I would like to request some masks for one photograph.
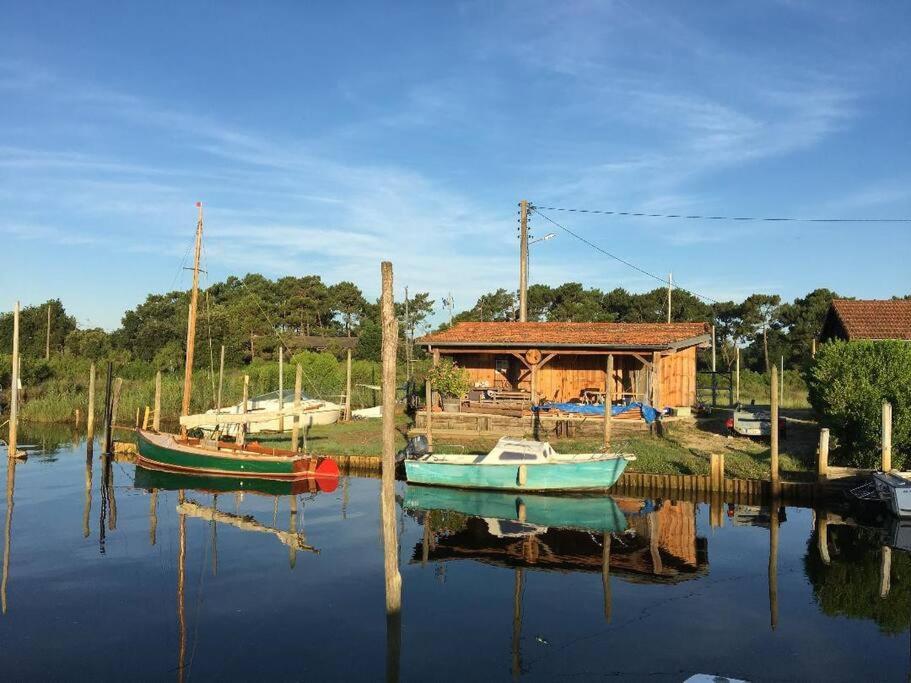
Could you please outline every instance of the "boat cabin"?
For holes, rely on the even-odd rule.
[[[614,356],[610,390],[615,403],[639,402],[661,408],[691,406],[696,403],[696,350],[710,346],[710,327],[704,323],[589,323],[555,322],[464,322],[416,340],[432,353],[435,362],[446,356],[469,372],[472,385],[470,401],[507,400],[536,405],[541,402],[603,404],[607,386],[608,356]]]

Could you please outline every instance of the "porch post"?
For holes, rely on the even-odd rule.
[[[611,409],[613,397],[614,375],[614,358],[613,354],[608,354],[606,362],[606,366],[604,406],[605,407],[603,433],[603,446],[606,452],[610,446],[611,436],[611,426],[612,416]]]
[[[652,381],[653,387],[652,397],[653,403],[653,407],[660,412],[661,392],[661,373],[660,362],[661,358],[658,352],[653,353],[653,377]]]
[[[425,382],[426,387],[425,392],[426,416],[426,435],[429,449],[432,453],[433,447],[432,424],[432,388],[429,380]],[[440,353],[438,349],[433,349],[433,366],[436,367],[440,359]]]

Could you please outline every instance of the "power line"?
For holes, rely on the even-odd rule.
[[[638,272],[654,279],[667,286],[671,284],[668,279],[658,276],[606,250],[559,223],[540,211],[540,209],[545,207],[529,206],[529,209],[562,230],[599,252],[617,261]],[[689,290],[681,286],[678,281],[677,288],[686,291],[701,299],[718,304],[719,302],[711,297]]]
[[[820,223],[911,223],[911,218],[811,218],[789,217],[765,217],[709,215],[648,213],[639,211],[600,210],[575,208],[553,207],[537,207],[533,208],[554,211],[595,214],[629,217],[640,217],[674,219],[751,222],[797,222]]]

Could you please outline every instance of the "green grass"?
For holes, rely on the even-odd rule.
[[[769,479],[769,442],[739,437],[730,439],[725,433],[723,416],[691,422],[668,423],[663,437],[640,432],[615,434],[614,448],[637,455],[637,460],[630,465],[627,471],[660,474],[708,475],[711,453],[725,453],[726,476],[747,479]],[[315,454],[381,456],[381,420],[366,420],[312,428],[307,437],[307,450]],[[788,438],[781,441],[780,466],[783,477],[800,478],[813,470],[815,464],[813,447],[816,431],[815,426],[790,423]],[[434,442],[437,451],[484,453],[492,448],[496,440],[491,438],[469,438],[437,437]],[[600,451],[600,437],[552,439],[551,444],[560,452],[575,453]],[[401,414],[396,421],[396,449],[404,447],[410,421]],[[286,436],[268,435],[257,440],[278,448],[289,448],[292,442]]]

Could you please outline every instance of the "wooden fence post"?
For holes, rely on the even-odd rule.
[[[773,499],[777,499],[780,494],[779,467],[779,429],[778,422],[779,418],[778,389],[778,369],[774,365],[771,369],[770,391],[771,407],[770,463],[771,473],[771,486]]]
[[[153,411],[152,428],[155,432],[160,431],[161,409],[162,385],[162,375],[160,370],[156,373],[155,384],[155,390]]]
[[[91,363],[90,367],[88,391],[87,422],[87,432],[86,436],[87,442],[87,452],[90,456],[93,452],[94,446],[95,405],[95,387],[96,371],[95,364]]]
[[[892,468],[891,455],[892,457],[892,405],[888,401],[884,400],[882,404],[882,471],[889,472]]]
[[[826,483],[828,476],[828,464],[829,448],[830,432],[828,428],[822,428],[820,431],[817,458],[817,479],[818,483]]]
[[[612,423],[612,408],[614,377],[614,358],[613,354],[608,354],[606,362],[604,409],[603,442],[603,447],[606,452],[610,448]]]

